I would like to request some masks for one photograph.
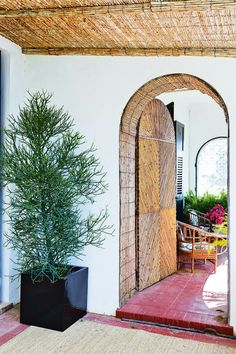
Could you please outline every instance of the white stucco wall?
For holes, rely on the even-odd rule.
[[[0,36],[1,64],[1,113],[2,127],[7,126],[7,118],[10,113],[17,114],[19,105],[23,102],[24,76],[24,67],[23,56],[20,47],[5,39]],[[19,299],[19,287],[17,281],[12,282],[9,276],[14,274],[13,265],[11,261],[14,257],[13,253],[4,246],[5,239],[3,234],[7,232],[7,226],[6,222],[3,222],[2,239],[1,265],[2,271],[2,290],[1,299],[5,302],[17,302]],[[3,221],[6,221],[6,217],[3,215]],[[2,196],[5,198],[5,191]]]
[[[79,263],[90,266],[88,311],[113,314],[118,305],[119,281],[119,161],[118,157],[119,147],[119,125],[123,109],[131,96],[138,88],[149,80],[164,74],[177,73],[187,73],[200,77],[212,85],[222,96],[228,107],[230,118],[231,167],[230,174],[231,185],[230,190],[231,195],[230,202],[230,232],[232,236],[230,240],[231,253],[230,262],[232,271],[230,275],[231,289],[230,314],[230,323],[236,327],[236,297],[236,259],[234,255],[236,247],[236,220],[234,216],[236,212],[236,166],[233,161],[236,148],[236,107],[235,103],[236,79],[236,59],[184,57],[171,58],[113,57],[85,57],[73,56],[69,57],[29,56],[25,58],[25,89],[35,90],[44,89],[54,92],[54,100],[57,104],[65,106],[76,120],[78,128],[86,137],[89,142],[94,141],[107,174],[107,181],[109,185],[109,192],[97,203],[98,208],[105,204],[109,205],[110,215],[110,222],[114,224],[116,229],[115,236],[107,238],[103,249],[88,248],[84,260]]]
[[[20,48],[0,37],[0,47],[2,51],[2,115],[4,124],[7,124],[7,113],[17,113],[18,105],[22,103],[23,95],[27,89],[31,90],[46,89],[55,93],[54,102],[65,107],[76,120],[77,127],[86,137],[88,142],[94,142],[98,149],[98,154],[107,173],[107,181],[109,185],[109,191],[97,202],[96,209],[108,204],[110,213],[110,223],[115,225],[116,231],[114,237],[108,237],[102,249],[89,247],[83,260],[78,263],[88,265],[90,269],[88,310],[100,313],[114,314],[116,308],[119,304],[119,137],[119,125],[122,112],[131,95],[142,85],[149,80],[164,74],[176,73],[180,72],[195,75],[205,80],[218,90],[227,104],[230,116],[231,167],[230,174],[231,181],[230,192],[232,197],[230,201],[230,231],[231,235],[236,235],[236,220],[233,216],[236,212],[236,181],[236,168],[233,162],[236,144],[236,108],[234,94],[236,87],[236,59],[184,57],[172,58],[86,57],[21,56]],[[232,236],[230,242],[232,258],[230,257],[231,270],[230,279],[231,285],[230,322],[236,329],[236,302],[232,300],[236,298],[236,259],[234,255],[236,247],[236,239]],[[10,284],[9,277],[3,276],[3,300],[17,302],[19,292],[15,284]],[[2,264],[4,276],[12,273],[12,267],[10,262],[11,252],[4,250]]]

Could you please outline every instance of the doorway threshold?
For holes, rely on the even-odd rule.
[[[149,322],[136,320],[126,319],[120,319],[121,321],[129,323],[134,325],[136,324],[153,327],[160,328],[168,330],[176,331],[180,331],[188,333],[198,333],[203,335],[205,334],[234,340],[236,345],[236,336],[234,335],[219,333],[215,330],[211,328],[203,330],[196,329],[192,328],[183,327],[158,323]]]
[[[185,268],[142,291],[137,293],[120,308],[116,312],[116,317],[125,320],[133,320],[145,323],[146,322],[158,325],[164,325],[196,330],[204,332],[233,336],[233,327],[227,323],[227,260],[222,258],[215,274],[212,273],[213,269],[212,263],[208,261],[206,264],[196,264],[195,272],[191,273],[189,268]]]

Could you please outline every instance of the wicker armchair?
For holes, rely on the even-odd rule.
[[[217,264],[217,244],[223,237],[216,234],[211,233],[197,227],[181,222],[177,221],[177,240],[178,244],[177,257],[177,264],[179,269],[181,263],[191,263],[191,272],[194,272],[194,260],[213,260],[214,264],[214,272],[216,272]]]
[[[188,221],[190,225],[198,227],[203,229],[206,231],[212,232],[213,230],[213,225],[210,219],[206,217],[204,213],[198,211],[193,209],[190,209],[187,211],[188,215]]]
[[[227,245],[227,234],[223,234],[220,229],[222,225],[214,225],[210,219],[206,217],[204,213],[198,211],[193,209],[190,209],[187,211],[188,215],[188,220],[189,224],[193,226],[198,227],[208,232],[214,233],[218,237],[223,241],[224,240],[226,241],[221,244],[219,243],[218,247],[217,248],[218,255],[220,255],[226,253],[228,248]],[[225,213],[226,219],[227,217],[227,213]],[[225,223],[224,221],[224,225],[225,227]]]

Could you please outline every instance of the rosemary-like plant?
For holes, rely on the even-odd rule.
[[[53,282],[65,276],[70,269],[70,260],[71,256],[80,257],[85,246],[90,245],[99,246],[103,243],[105,234],[113,233],[111,227],[106,225],[108,214],[106,209],[101,210],[98,215],[90,214],[84,216],[84,205],[94,202],[95,197],[105,192],[107,187],[104,181],[105,174],[98,160],[94,154],[95,150],[93,145],[89,148],[84,147],[85,139],[78,132],[74,132],[72,118],[61,108],[57,108],[50,103],[52,95],[43,91],[30,94],[27,102],[17,117],[11,116],[8,129],[4,130],[4,142],[2,147],[1,168],[1,179],[8,192],[8,203],[4,208],[10,224],[10,231],[6,236],[8,246],[16,251],[17,255],[16,265],[19,272],[26,272],[30,274],[33,281],[40,281],[46,277]]]

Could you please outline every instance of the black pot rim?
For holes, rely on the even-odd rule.
[[[63,277],[57,279],[56,281],[63,280],[67,279],[70,274],[75,274],[73,273],[79,272],[83,270],[88,269],[88,267],[86,266],[80,266],[74,265],[70,265],[69,267],[70,271]],[[31,276],[31,272],[29,271],[27,272],[21,272],[20,274],[22,275]],[[46,280],[47,280],[47,278],[43,279]],[[48,280],[50,281],[49,278]]]

